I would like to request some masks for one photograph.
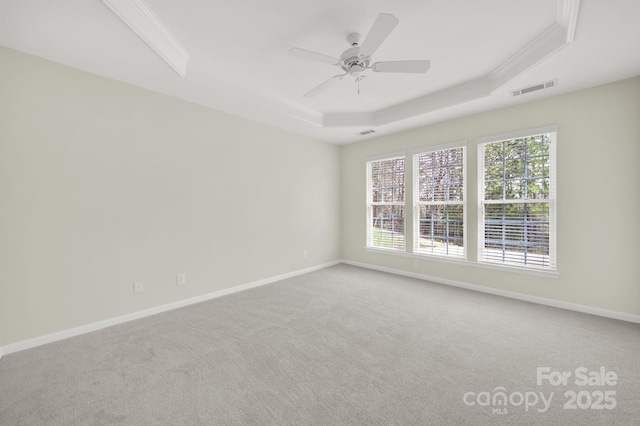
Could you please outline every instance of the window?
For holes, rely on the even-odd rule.
[[[515,266],[556,270],[555,241],[555,153],[556,127],[552,127],[500,137],[478,140],[479,221],[478,250],[479,261]]]
[[[465,147],[458,146],[448,149],[434,150],[417,153],[413,156],[413,169],[414,175],[413,184],[414,196],[413,235],[414,249],[415,253],[461,258],[465,258],[465,207],[464,203],[465,185],[464,181],[465,171]]]
[[[377,248],[399,250],[405,251],[405,156],[398,156],[374,161],[367,162],[367,246]]]

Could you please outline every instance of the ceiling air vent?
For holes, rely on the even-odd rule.
[[[370,134],[375,132],[376,131],[372,129],[368,129],[370,130],[366,130],[358,133],[357,134],[362,136]]]
[[[546,82],[515,90],[511,92],[512,96],[517,96],[529,93],[540,90],[556,87],[558,83],[557,79],[551,80]]]

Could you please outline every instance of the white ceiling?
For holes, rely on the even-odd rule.
[[[212,0],[126,0],[132,4],[144,4],[188,53],[185,77],[181,76],[107,6],[103,0],[0,0],[0,44],[83,70],[341,145],[475,113],[640,75],[640,1],[636,0],[340,0]],[[298,47],[337,57],[349,46],[345,37],[354,31],[366,35],[378,14],[383,12],[395,15],[400,23],[373,56],[374,61],[413,59],[431,59],[431,69],[425,74],[367,73],[358,96],[353,79],[347,77],[316,97],[309,100],[301,95],[341,71],[334,66],[287,56],[288,49]],[[509,91],[558,78],[558,87],[512,98]],[[356,136],[358,132],[372,128],[377,132],[369,136]]]

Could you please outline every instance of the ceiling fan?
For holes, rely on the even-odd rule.
[[[310,98],[315,96],[347,75],[354,77],[359,95],[359,82],[365,77],[362,73],[370,68],[375,72],[408,73],[425,73],[430,67],[430,60],[413,60],[387,61],[371,63],[371,57],[398,24],[399,20],[391,14],[380,13],[377,17],[369,32],[362,42],[362,35],[358,33],[352,33],[346,38],[351,46],[341,54],[340,59],[296,47],[289,50],[289,55],[324,63],[339,67],[345,72],[334,76],[308,92],[304,96]]]

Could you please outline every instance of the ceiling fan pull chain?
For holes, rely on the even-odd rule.
[[[360,95],[360,81],[366,77],[365,75],[359,75],[355,80],[355,82],[357,86],[357,94]]]

